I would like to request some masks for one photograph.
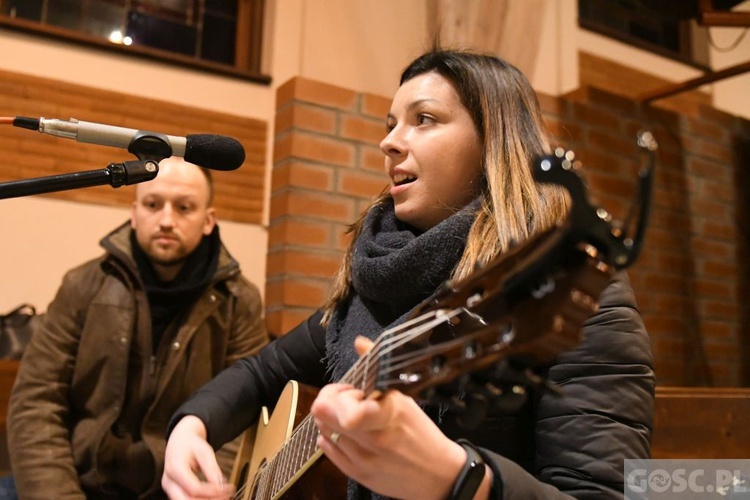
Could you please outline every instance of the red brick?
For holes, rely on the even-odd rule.
[[[384,97],[379,95],[366,93],[362,94],[361,107],[361,113],[365,116],[371,117],[379,120],[384,124],[390,109],[392,99],[388,97]],[[385,128],[383,125],[383,131]]]
[[[385,121],[364,118],[354,115],[342,115],[341,130],[341,137],[362,142],[376,146],[382,141],[386,134]]]
[[[361,145],[358,149],[358,165],[361,169],[384,173],[384,165],[385,155],[379,148],[366,145]]]
[[[668,311],[672,314],[686,314],[690,313],[692,306],[692,302],[687,296],[673,295],[666,295],[660,294],[655,301],[655,306],[657,311]]]
[[[336,239],[335,249],[343,251],[346,251],[352,239],[352,233],[348,232],[349,225],[341,225],[334,230],[334,234]],[[351,221],[353,224],[354,220]]]
[[[277,90],[277,109],[292,100],[303,101],[328,107],[344,110],[354,110],[358,99],[358,95],[355,91],[316,81],[307,79],[303,77],[296,77],[281,85]]]
[[[368,199],[368,203],[376,198],[388,185],[389,181],[383,174],[379,175],[374,175],[369,173],[347,170],[340,170],[338,180],[336,191],[342,194],[351,195]]]
[[[733,287],[729,285],[722,279],[712,279],[707,277],[705,278],[699,278],[694,281],[694,288],[695,292],[698,296],[730,299],[734,299],[735,295]]]
[[[736,237],[736,230],[734,224],[727,224],[722,221],[705,220],[697,224],[698,232],[705,236],[714,237],[720,240],[734,240]]]
[[[719,125],[703,119],[696,119],[688,118],[686,121],[687,129],[687,133],[693,135],[702,137],[713,141],[722,142],[726,141],[728,137],[728,132],[726,128]]]
[[[647,275],[644,281],[651,292],[673,292],[680,293],[686,289],[687,284],[686,282],[687,278],[682,275],[669,275],[662,273],[658,273],[654,272]]]
[[[551,141],[555,144],[563,143],[564,144],[569,144],[573,142],[583,141],[585,138],[585,134],[584,129],[580,126],[571,122],[561,120],[556,117],[549,117],[545,119],[546,126],[555,139]]]
[[[734,204],[736,201],[736,197],[735,186],[731,184],[727,184],[707,179],[706,178],[698,180],[699,186],[699,192],[702,196],[720,201]]]
[[[608,130],[619,130],[621,120],[618,115],[607,110],[592,107],[588,105],[579,104],[575,104],[573,108],[575,117],[581,124],[595,129]]]
[[[329,166],[308,164],[302,162],[291,160],[275,165],[272,171],[272,178],[271,191],[284,188],[293,187],[300,187],[323,191],[331,191],[333,187],[334,170]]]
[[[650,214],[650,226],[652,227],[668,229],[669,230],[680,233],[689,231],[691,225],[689,217],[686,213],[676,211],[656,210]]]
[[[275,337],[279,337],[284,335],[311,316],[315,312],[316,308],[287,308],[285,309],[276,309],[266,312],[266,322],[269,332]]]
[[[736,276],[738,271],[737,267],[734,263],[725,261],[719,262],[708,260],[702,263],[702,274],[708,277],[715,277],[732,278]]]
[[[541,92],[537,92],[537,98],[540,105],[540,108],[543,113],[559,117],[565,115],[567,108],[567,101],[563,98],[546,94]]]
[[[340,268],[342,257],[341,253],[314,251],[288,250],[280,250],[282,251],[269,252],[267,263],[267,276],[286,275],[294,275],[303,277],[324,278],[332,278]]]
[[[709,339],[709,338],[727,340],[731,339],[735,334],[734,328],[733,328],[731,323],[723,321],[710,321],[706,320],[701,322],[699,326],[699,332],[702,338]]]
[[[299,307],[310,307],[315,308],[320,307],[324,304],[328,291],[328,280],[317,280],[289,278],[280,281],[268,282],[266,288],[266,295],[275,299],[268,304],[278,304],[286,306]]]
[[[622,136],[604,132],[605,127],[597,127],[589,130],[587,135],[590,142],[598,148],[606,151],[610,154],[618,154],[624,157],[631,158],[636,154],[636,147],[634,141],[626,140]]]
[[[278,110],[275,119],[275,135],[293,128],[327,134],[334,134],[336,130],[337,116],[335,111],[303,103],[292,103]]]
[[[650,332],[657,332],[677,334],[682,334],[686,329],[688,325],[688,318],[675,316],[669,316],[662,314],[651,315],[644,312],[643,315],[643,321],[646,325],[646,329]]]
[[[668,337],[666,336],[662,336],[652,342],[654,349],[668,354],[674,355],[683,351],[684,347],[684,340],[681,338],[673,336]],[[670,327],[673,329],[680,327],[676,324]],[[649,327],[649,322],[647,322],[647,327],[651,332],[651,327]]]
[[[597,193],[604,193],[611,196],[629,197],[633,194],[634,188],[632,180],[628,179],[624,179],[610,175],[603,175],[596,172],[590,171],[587,176],[590,182],[590,188]]]
[[[722,319],[724,320],[732,318],[736,320],[739,311],[736,303],[722,300],[706,299],[700,300],[699,311],[702,316],[707,318]]]
[[[691,247],[695,256],[702,257],[727,258],[731,257],[735,249],[735,245],[727,242],[720,242],[700,236],[692,239]]]
[[[697,217],[707,217],[714,220],[729,220],[730,218],[732,207],[725,203],[706,199],[693,199],[690,203],[689,208],[691,213]]]
[[[316,218],[340,222],[347,222],[353,220],[354,210],[354,202],[343,197],[327,196],[321,193],[301,192],[283,192],[271,196],[271,219],[285,215],[302,216],[308,218]]]
[[[284,218],[278,218],[271,222],[269,229],[269,250],[284,245],[307,246],[318,248],[326,248],[330,246],[332,241],[331,232],[331,224],[327,222],[319,222],[286,217]]]
[[[350,167],[354,165],[355,147],[351,144],[322,136],[298,132],[281,135],[277,138],[274,149],[274,162],[276,163],[290,157],[315,161],[335,165]]]
[[[728,183],[732,181],[732,170],[722,163],[701,158],[695,157],[688,157],[686,170],[689,174],[709,179],[714,182]]]
[[[700,118],[717,124],[727,128],[731,128],[739,118],[724,111],[708,106],[704,105],[700,107]]]
[[[675,189],[665,189],[660,186],[656,186],[653,190],[652,195],[652,205],[654,208],[673,209],[681,210],[684,209],[686,202],[686,197],[684,192],[681,192]]]
[[[707,159],[717,161],[722,164],[731,164],[733,160],[731,149],[726,145],[719,144],[708,140],[698,139],[684,141],[684,147],[687,153],[693,155]]]
[[[598,104],[615,111],[619,114],[624,115],[633,115],[637,110],[637,106],[634,100],[624,96],[617,95],[613,93],[593,87],[588,87],[587,92],[588,102],[592,104]]]

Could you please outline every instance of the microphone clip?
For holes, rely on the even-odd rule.
[[[164,134],[145,131],[138,131],[131,142],[128,147],[128,151],[136,156],[140,160],[153,160],[158,164],[160,161],[173,155],[172,147],[168,137]]]

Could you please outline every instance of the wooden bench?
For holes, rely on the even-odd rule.
[[[655,405],[654,433],[652,443],[652,458],[665,458],[680,459],[699,458],[708,459],[747,458],[750,453],[750,388],[704,387],[657,387]]]
[[[6,429],[7,411],[10,394],[18,371],[19,361],[15,360],[0,360],[0,475],[5,474],[10,472],[10,467],[7,446],[7,434]]]

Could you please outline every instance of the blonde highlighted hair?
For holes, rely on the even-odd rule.
[[[526,78],[517,68],[498,57],[464,51],[435,49],[415,59],[401,74],[400,84],[420,75],[434,72],[444,77],[452,84],[472,118],[483,145],[483,180],[480,191],[481,204],[468,236],[464,252],[450,279],[461,279],[506,250],[515,242],[521,242],[537,232],[548,228],[564,218],[569,204],[562,188],[536,184],[532,177],[531,165],[534,158],[550,151],[549,141],[535,92]],[[390,197],[386,191],[377,198],[360,219],[349,227],[352,238],[341,267],[334,281],[325,309],[324,324],[328,321],[340,302],[347,299],[351,293],[351,268],[354,245],[361,230],[366,214]]]

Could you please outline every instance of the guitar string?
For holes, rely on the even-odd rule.
[[[297,459],[291,468],[291,475],[288,467],[281,466],[273,468],[282,470],[275,475],[272,486],[272,496],[283,488],[286,483],[292,478],[301,465],[308,461],[317,451],[317,446],[314,451],[309,447],[317,440],[318,430],[309,414],[296,429],[281,453],[271,460],[278,462],[281,455],[281,464],[285,463],[285,457],[292,457]],[[366,370],[370,359],[380,357],[379,353],[383,345],[382,340],[369,354],[342,378],[342,382],[354,385],[361,385],[359,381],[362,377],[362,366]],[[386,335],[381,338],[387,342],[390,337]],[[308,452],[300,454],[299,449]],[[266,468],[266,474],[272,469]],[[302,441],[302,449],[298,444]]]
[[[316,441],[319,433],[312,417],[308,414],[294,430],[291,437],[260,471],[260,478],[254,482],[261,483],[258,497],[264,497],[269,482],[271,483],[271,498],[286,485],[303,464],[310,460],[317,451],[317,445],[314,451],[307,447]],[[362,389],[375,388],[374,378],[367,375],[371,358],[377,359],[430,330],[439,324],[451,318],[461,310],[457,309],[448,313],[441,311],[430,311],[382,333],[377,339],[373,348],[356,363],[351,368],[341,379],[340,383],[348,383],[354,386],[360,386],[364,382]],[[302,450],[307,452],[296,455],[297,460],[293,460],[290,465],[288,455],[294,457],[294,452],[300,450],[299,446],[291,446],[298,443],[302,441]],[[279,472],[270,481],[266,478],[272,470]],[[416,327],[410,328],[417,323],[423,323]],[[399,334],[399,330],[407,330]]]

